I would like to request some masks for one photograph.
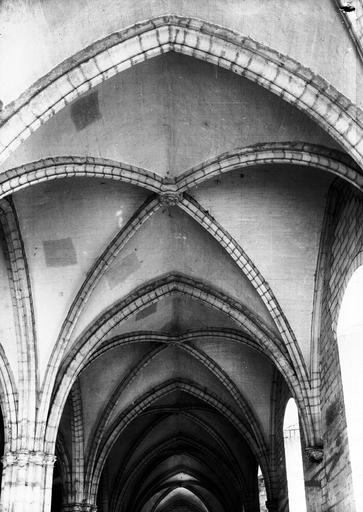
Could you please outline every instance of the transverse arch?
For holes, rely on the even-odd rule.
[[[340,143],[360,166],[363,162],[363,112],[322,78],[292,59],[234,31],[197,19],[171,15],[166,15],[142,22],[98,41],[65,61],[31,87],[14,102],[8,105],[2,112],[0,134],[0,163],[38,128],[69,103],[86,92],[125,69],[163,53],[172,51],[191,56],[218,65],[257,83],[303,111],[312,118],[328,133]]]

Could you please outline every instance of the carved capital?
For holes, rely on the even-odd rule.
[[[322,462],[324,453],[323,448],[318,446],[319,447],[307,447],[305,450],[306,455],[309,461],[314,463],[318,463]]]
[[[76,502],[72,503],[69,503],[65,505],[64,506],[62,510],[64,511],[62,512],[97,512],[97,507],[98,506],[89,504],[87,503]]]
[[[6,452],[2,458],[4,468],[11,466],[15,466],[24,467],[28,465],[45,466],[53,466],[55,462],[56,458],[54,455],[39,451],[33,451],[22,450],[15,452]]]
[[[83,511],[82,504],[80,503],[68,503],[70,504],[63,505],[62,512],[81,512]]]

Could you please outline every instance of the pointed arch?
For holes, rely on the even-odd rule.
[[[350,158],[338,151],[303,143],[287,143],[278,143],[258,144],[223,154],[196,167],[185,173],[173,183],[145,170],[124,164],[97,158],[65,157],[50,158],[6,172],[5,189],[3,193],[7,194],[25,186],[27,173],[33,176],[27,185],[46,179],[63,178],[77,175],[92,176],[101,176],[124,181],[156,191],[160,194],[160,201],[163,201],[163,195],[169,191],[180,196],[180,200],[177,204],[201,225],[222,245],[252,283],[270,312],[287,346],[302,381],[306,383],[307,393],[310,393],[308,373],[293,332],[277,300],[268,284],[248,256],[236,242],[193,198],[179,195],[185,188],[194,186],[214,177],[215,175],[258,163],[289,163],[315,166],[320,169],[328,170],[359,186],[362,178],[358,168]],[[76,322],[72,321],[76,299],[64,323],[59,339],[67,340]],[[144,216],[138,211],[133,218],[135,230],[161,205],[154,204]],[[319,416],[315,405],[316,429],[316,436],[319,437]],[[81,297],[80,305],[85,304],[85,297]],[[44,410],[43,400],[40,407],[41,415]]]
[[[240,170],[251,166],[271,164],[296,165],[315,168],[338,176],[363,192],[363,174],[359,166],[345,153],[326,147],[309,143],[285,141],[260,143],[231,150],[209,159],[191,168],[174,179],[162,177],[158,174],[137,166],[104,158],[85,156],[56,156],[32,162],[7,170],[0,174],[0,200],[24,188],[52,180],[76,177],[84,177],[106,179],[128,183],[158,194],[181,194],[216,177],[235,170]]]
[[[99,345],[94,346],[92,350],[82,359],[81,365],[78,369],[79,373],[89,366],[94,360],[101,356],[106,352],[116,347],[136,343],[148,342],[162,344],[171,344],[183,348],[189,343],[199,339],[218,339],[247,346],[269,360],[284,377],[289,385],[293,386],[295,382],[295,378],[293,370],[284,365],[283,360],[279,355],[278,351],[269,349],[265,346],[259,345],[257,340],[250,338],[245,334],[240,331],[225,328],[221,330],[216,329],[202,330],[191,330],[179,335],[175,335],[142,331],[120,335],[107,340]],[[58,376],[56,384],[57,389],[60,384],[69,361],[68,361]],[[210,364],[205,360],[205,364]],[[254,425],[253,420],[250,425]]]
[[[295,165],[314,168],[331,173],[347,181],[363,192],[363,173],[359,166],[347,155],[339,151],[310,143],[285,141],[287,142],[267,142],[234,149],[207,160],[197,165],[185,172],[176,179],[178,193],[183,192],[223,174],[253,166],[270,164]]]
[[[309,393],[309,380],[306,367],[293,332],[277,300],[268,284],[248,256],[236,242],[193,198],[180,194],[184,189],[201,183],[218,174],[260,163],[289,163],[315,166],[333,172],[359,186],[361,175],[358,168],[350,158],[338,151],[302,143],[287,143],[278,143],[258,144],[223,154],[192,169],[172,183],[145,170],[104,159],[73,157],[56,157],[37,162],[6,172],[4,195],[30,184],[47,179],[61,178],[79,175],[86,176],[102,176],[117,180],[121,180],[156,191],[160,194],[159,201],[163,202],[163,196],[169,192],[178,195],[179,199],[178,205],[208,231],[225,249],[249,279],[261,297],[278,327],[279,331],[286,343],[291,356]],[[79,316],[82,306],[86,301],[86,295],[82,295],[82,290],[75,300],[64,322],[58,341],[63,340],[57,348],[65,346],[75,323],[74,319]],[[144,211],[139,210],[132,219],[133,234],[145,220],[159,208],[158,199],[154,198],[155,203],[146,201]],[[319,437],[318,415],[315,406],[316,428],[316,436]],[[40,415],[44,412],[46,404],[42,399],[40,407]],[[56,366],[60,360],[59,356],[56,362],[50,361],[49,367]],[[28,172],[32,177],[29,182],[25,181]],[[112,253],[114,246],[110,246],[108,251]],[[89,272],[94,276],[94,268]],[[51,387],[46,383],[44,389]],[[93,279],[86,278],[88,283]]]
[[[223,510],[225,510],[222,504],[224,503],[220,490],[216,496],[210,489],[212,483],[210,479],[204,475],[202,475],[195,469],[191,470],[186,463],[180,465],[173,471],[165,471],[161,477],[163,482],[158,485],[154,485],[154,489],[151,485],[148,490],[149,492],[147,496],[138,504],[137,511],[139,512],[150,497],[153,492],[161,492],[165,489],[163,493],[163,498],[178,489],[178,484],[175,482],[169,482],[165,481],[169,478],[171,479],[175,476],[176,472],[186,472],[190,477],[192,479],[185,484],[183,484],[183,488],[198,497],[201,501],[209,504],[209,501],[212,497],[221,505]],[[204,512],[205,509],[202,510],[193,508],[187,511],[189,512]],[[190,459],[200,463],[199,457],[193,455]],[[208,494],[209,500],[207,500],[205,494],[203,495],[202,489]],[[229,504],[229,508],[226,510],[234,510],[233,505]],[[155,504],[152,509],[153,512],[156,510]],[[212,509],[207,507],[208,511]],[[173,510],[169,508],[168,511]]]
[[[261,143],[234,149],[211,158],[189,169],[173,180],[161,176],[148,170],[133,165],[104,158],[85,156],[57,156],[36,161],[7,170],[0,174],[0,199],[27,187],[47,181],[75,177],[88,177],[114,180],[132,184],[155,193],[165,193],[169,191],[180,194],[220,175],[239,169],[243,169],[252,166],[270,164],[286,164],[313,167],[336,175],[363,191],[363,175],[361,170],[351,158],[342,152],[321,146],[303,142],[292,142],[286,141]]]
[[[157,455],[167,451],[169,447],[178,452],[181,446],[186,449],[190,446],[201,452],[211,459],[215,458],[215,452],[210,449],[206,444],[195,440],[189,436],[179,434],[157,446],[152,447],[143,457],[138,460],[127,476],[117,498],[116,506],[115,510],[118,510],[120,506],[124,501],[124,494],[128,487],[132,485],[133,480],[135,481],[137,477],[137,473],[148,466]],[[236,480],[236,484],[240,486],[242,495],[245,495],[246,482],[244,478],[241,480],[231,471],[231,477]],[[151,495],[155,493],[155,482],[151,482],[146,490],[147,494],[141,502],[147,501]],[[157,485],[158,489],[171,485],[165,482],[167,477],[176,472],[168,470],[165,476],[161,477],[161,484]],[[212,467],[204,462],[204,458],[203,463],[208,467],[209,471],[218,473],[221,468],[216,466]],[[226,462],[218,458],[220,465],[226,469]],[[199,457],[193,455],[187,455],[191,458],[200,461]],[[142,510],[142,503],[138,506],[136,506],[136,510]],[[140,495],[137,497],[140,499]]]
[[[255,82],[306,113],[343,146],[360,166],[363,161],[363,113],[359,108],[321,77],[291,58],[234,31],[202,20],[169,14],[139,23],[96,42],[65,61],[33,85],[16,100],[7,106],[1,114],[0,143],[0,163],[4,161],[15,149],[38,128],[66,105],[92,88],[120,72],[136,64],[161,54],[172,51],[191,56],[218,65]]]
[[[179,488],[177,488],[174,483],[174,486],[169,487],[166,491],[159,496],[152,508],[150,512],[156,512],[159,506],[164,500],[167,501],[171,499],[173,499],[169,496],[171,495]],[[209,510],[207,506],[206,505],[204,498],[202,497],[193,489],[193,491],[185,488],[183,489],[191,493],[199,502],[200,500],[201,508],[195,506],[194,505],[192,510],[195,510],[195,512],[205,512]]]
[[[256,458],[267,471],[268,467],[268,462],[265,454],[260,453],[258,446],[253,438],[246,429],[244,425],[234,412],[221,402],[217,397],[203,389],[199,388],[196,384],[183,380],[174,380],[166,382],[147,393],[128,408],[119,419],[109,426],[104,436],[104,442],[99,446],[95,446],[89,456],[86,480],[87,482],[87,494],[94,499],[97,493],[98,484],[106,460],[115,442],[123,430],[137,417],[157,400],[166,396],[176,390],[185,392],[202,400],[217,410],[231,423],[247,442],[252,452]]]
[[[213,427],[193,413],[191,411],[179,410],[178,413],[179,414],[198,426],[204,431],[206,431],[210,437],[214,440],[216,444],[222,452],[225,457],[228,458],[230,464],[232,464],[234,471],[241,481],[243,480],[243,475],[233,452],[231,451],[226,442],[216,431]],[[156,420],[144,431],[142,435],[129,449],[129,451],[122,463],[115,481],[120,482],[122,473],[126,467],[134,452],[138,444],[144,440],[152,430],[169,417],[172,416],[173,412],[164,415]]]
[[[309,443],[314,444],[314,429],[308,407],[309,400],[304,387],[300,382],[284,350],[284,346],[278,338],[243,306],[238,302],[211,288],[202,283],[178,274],[169,274],[164,277],[151,282],[137,289],[126,298],[116,303],[101,315],[95,321],[79,338],[69,351],[60,369],[57,387],[53,393],[52,405],[47,422],[41,422],[40,426],[46,432],[39,432],[39,438],[45,438],[47,448],[51,450],[53,445],[64,404],[74,380],[82,370],[85,361],[94,348],[106,340],[113,327],[142,309],[168,295],[175,293],[179,293],[191,296],[225,313],[238,323],[248,336],[253,337],[260,346],[269,353],[273,353],[281,372],[285,377],[301,409],[302,421],[305,436]]]
[[[170,345],[184,351],[198,361],[214,375],[223,385],[235,401],[240,411],[242,411],[246,430],[253,436],[260,453],[267,456],[268,448],[258,421],[249,403],[226,373],[222,370],[220,366],[203,352],[197,348],[183,342],[171,342],[160,337],[159,340],[163,343],[162,345],[150,350],[130,371],[120,383],[115,386],[110,399],[99,415],[99,420],[89,440],[89,447],[95,447],[101,442],[104,432],[115,409],[121,393],[124,388],[130,384],[137,374]],[[145,335],[141,334],[138,341],[145,340]],[[125,337],[119,337],[120,343],[125,342]],[[113,343],[110,347],[118,346]],[[137,334],[132,336],[137,339]],[[154,342],[158,339],[155,335]],[[179,339],[185,339],[183,335]]]
[[[55,156],[57,157],[46,158],[7,170],[0,174],[0,199],[5,197],[27,187],[56,179],[60,179],[76,177],[87,177],[94,178],[111,179],[115,181],[120,181],[144,188],[152,192],[160,192],[162,186],[163,180],[160,176],[145,169],[108,159],[88,156],[84,157],[78,156]]]

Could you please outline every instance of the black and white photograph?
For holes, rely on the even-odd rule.
[[[0,512],[363,512],[363,0],[0,0]]]

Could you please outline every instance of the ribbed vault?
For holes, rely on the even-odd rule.
[[[294,58],[298,52],[282,42],[285,32],[269,34],[271,45],[241,33],[257,16],[249,11],[241,24],[232,21],[232,2],[206,2],[208,9],[184,2],[177,14],[161,14],[160,5],[175,5],[172,0],[152,6],[145,17],[136,21],[137,8],[124,2],[129,11],[119,22],[111,23],[106,12],[104,30],[85,36],[86,26],[79,27],[76,40],[28,75],[36,77],[38,70],[56,66],[0,111],[0,403],[3,422],[0,426],[0,453],[4,447],[1,509],[5,512],[288,512],[283,423],[286,404],[292,396],[298,409],[309,512],[319,512],[333,503],[339,456],[323,461],[323,442],[333,443],[329,425],[339,421],[344,434],[344,419],[336,402],[322,415],[322,389],[329,389],[328,365],[319,358],[331,341],[322,335],[322,325],[333,329],[342,290],[334,290],[338,280],[345,284],[349,271],[330,275],[327,266],[335,260],[351,269],[346,252],[356,261],[363,248],[347,239],[361,236],[358,213],[363,187],[363,115],[361,109],[326,80],[328,64],[321,57],[312,71]],[[353,42],[345,32],[345,45],[360,49],[360,25],[344,14]],[[337,35],[343,31],[335,3],[318,7],[335,20]],[[264,4],[267,12],[273,3],[243,1],[243,8]],[[355,218],[354,225],[339,224],[335,216]],[[334,84],[341,83],[346,64],[340,65]],[[43,16],[49,15],[47,2],[38,2]],[[325,33],[325,28],[314,20],[315,33]],[[79,7],[81,20],[92,0]],[[335,352],[328,353],[329,364],[337,359]],[[361,75],[361,61],[357,61],[357,76]],[[353,97],[351,84],[343,90]]]

